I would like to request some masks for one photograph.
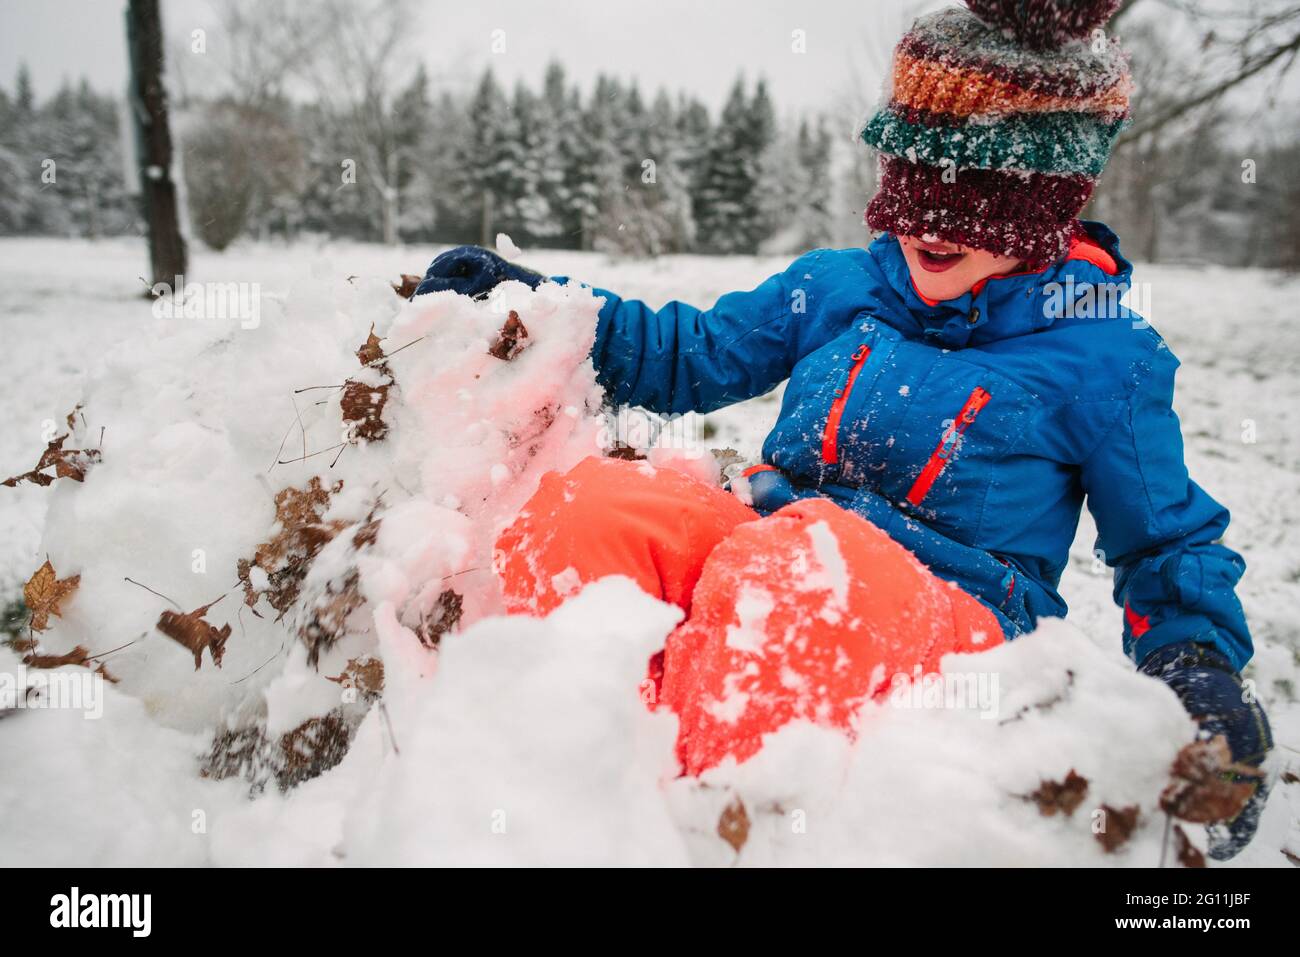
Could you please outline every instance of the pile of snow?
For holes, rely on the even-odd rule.
[[[423,864],[767,864],[1098,865],[1155,866],[1162,857],[1163,816],[1154,805],[1173,755],[1191,733],[1191,724],[1172,695],[1062,622],[981,655],[949,659],[945,670],[997,676],[992,707],[934,707],[904,694],[864,707],[858,739],[802,722],[786,726],[750,762],[716,768],[699,780],[677,777],[673,749],[677,719],[645,707],[637,693],[647,658],[681,616],[679,611],[643,594],[627,579],[611,578],[590,586],[546,619],[491,617],[443,640],[436,669],[422,669],[421,650],[397,629],[381,629],[380,650],[387,667],[384,707],[369,710],[342,764],[282,795],[272,789],[252,799],[238,783],[200,780],[194,773],[200,738],[161,728],[132,697],[109,685],[102,720],[86,720],[74,711],[30,711],[0,721],[0,744],[8,757],[0,801],[5,862],[258,865]],[[1075,812],[1044,816],[1030,796],[1046,780],[1062,782],[1072,769],[1089,781]],[[1140,808],[1137,830],[1118,851],[1108,854],[1094,835],[1109,821],[1102,808]],[[743,833],[725,838],[719,826],[743,807]]]
[[[163,724],[196,731],[245,706],[284,705],[294,714],[271,714],[272,726],[292,726],[325,702],[338,703],[339,686],[324,679],[375,645],[373,626],[354,615],[355,632],[311,669],[292,631],[300,612],[280,616],[263,601],[249,610],[236,590],[237,568],[277,531],[275,496],[284,489],[335,488],[321,519],[336,526],[379,520],[377,540],[359,557],[343,534],[314,563],[299,606],[354,564],[367,609],[414,627],[449,587],[462,596],[467,619],[497,610],[490,554],[496,528],[515,514],[547,469],[565,469],[600,449],[601,422],[589,353],[599,301],[582,287],[505,285],[486,303],[446,293],[403,302],[384,281],[308,279],[281,301],[263,296],[256,326],[248,318],[156,319],[154,327],[108,353],[89,381],[68,447],[100,446],[104,456],[83,484],[63,480],[52,485],[42,549],[60,576],[81,575],[78,591],[42,639],[44,649],[60,654],[80,645],[96,653],[132,643],[109,659],[111,674]],[[388,434],[373,442],[349,440],[340,405],[349,377],[381,389],[385,381],[375,365],[363,370],[356,353],[372,329],[381,340],[393,386],[382,411]],[[206,663],[196,674],[191,656],[153,627],[168,602],[133,582],[148,586],[188,612],[229,592],[206,616],[215,625],[233,625],[220,671]],[[488,354],[513,310],[529,332],[513,362]],[[265,587],[266,576],[255,566],[252,584]]]
[[[948,659],[947,672],[981,674],[995,695],[970,708],[906,696],[864,707],[857,739],[800,722],[780,730],[754,759],[691,779],[676,776],[676,719],[641,700],[646,663],[681,615],[617,577],[589,586],[546,619],[499,616],[491,544],[546,473],[598,453],[605,438],[589,354],[599,302],[582,286],[505,284],[485,303],[444,293],[405,303],[381,280],[313,277],[298,282],[282,299],[262,295],[258,318],[157,319],[154,327],[107,353],[89,380],[68,446],[103,448],[85,483],[54,482],[42,547],[60,578],[81,577],[40,641],[44,653],[117,650],[103,660],[118,684],[94,683],[97,718],[75,708],[23,707],[0,719],[0,862],[32,864],[891,864],[1154,864],[1160,860],[1164,821],[1155,804],[1174,754],[1194,730],[1171,692],[1063,622],[982,655]],[[313,484],[329,493],[317,520],[331,531],[283,617],[262,598],[246,607],[239,568],[278,534],[276,496]],[[314,776],[283,791],[233,760],[213,763],[214,740],[252,730],[256,748],[275,748],[304,728],[335,715],[348,745]],[[220,669],[206,650],[196,671],[192,654],[154,628],[170,601],[186,612],[224,596],[205,616],[214,626],[231,625]],[[359,442],[343,421],[349,379],[383,395],[383,437]],[[1089,783],[1075,811],[1045,816],[1030,795],[1073,770]],[[1107,808],[1140,808],[1137,830],[1114,854],[1095,839]],[[383,663],[382,697],[338,683],[353,663]],[[302,636],[342,589],[350,598],[324,641],[311,650]],[[0,690],[30,678],[13,652],[0,648]],[[452,591],[466,626],[432,639],[427,625],[446,620]],[[356,354],[373,329],[387,358],[363,370]],[[257,565],[243,573],[255,595],[273,584]],[[1264,844],[1279,846],[1287,821],[1274,814]],[[502,343],[511,311],[529,333]],[[88,670],[67,666],[44,675],[87,677]]]

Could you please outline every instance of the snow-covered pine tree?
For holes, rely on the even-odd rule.
[[[802,199],[809,189],[806,172],[801,163],[796,138],[787,131],[779,131],[759,158],[758,183],[755,192],[757,219],[762,228],[761,251],[774,254],[791,254],[801,251],[802,235]]]
[[[623,94],[622,107],[614,117],[619,131],[612,138],[618,145],[618,178],[602,194],[599,201],[599,225],[593,240],[593,247],[598,250],[640,256],[655,255],[662,251],[664,227],[659,219],[653,187],[653,176],[643,177],[644,166],[650,159],[649,125],[651,121],[645,109],[637,86],[634,82]]]
[[[445,89],[431,108],[430,127],[432,131],[418,164],[424,173],[435,210],[435,238],[441,241],[461,241],[478,238],[480,222],[475,210],[467,209],[461,191],[462,179],[458,165],[463,156],[461,145],[470,135],[471,120],[462,98]]]
[[[25,61],[19,64],[16,78],[14,104],[20,115],[32,115],[35,111],[35,98],[31,79],[30,70]]]
[[[699,228],[699,245],[702,251],[717,253],[755,252],[771,229],[765,218],[765,205],[761,192],[761,175],[764,159],[774,140],[776,127],[775,114],[765,83],[759,80],[752,99],[747,97],[743,78],[738,78],[730,93],[717,126],[710,137],[695,195],[696,218]]]
[[[95,93],[84,79],[75,89],[65,81],[54,97],[38,110],[24,111],[29,120],[26,154],[27,179],[43,186],[36,199],[48,231],[96,237],[121,233],[133,222],[136,213],[126,192],[117,123],[117,108],[112,99]],[[47,183],[42,177],[46,160],[54,162],[52,181]],[[20,93],[20,102],[31,93]]]
[[[478,240],[481,245],[490,246],[494,239],[498,222],[510,216],[509,204],[515,179],[515,167],[519,159],[514,117],[509,105],[490,68],[484,74],[469,105],[467,136],[458,144],[457,167],[461,199],[478,214]]]
[[[698,183],[694,197],[699,250],[711,253],[729,253],[745,249],[744,237],[739,232],[746,202],[753,187],[749,165],[740,154],[744,144],[742,129],[749,120],[743,78],[738,78],[733,86],[701,160]]]
[[[580,239],[580,248],[591,249],[599,232],[602,206],[611,202],[616,192],[623,188],[622,170],[627,146],[619,141],[624,128],[621,111],[624,107],[624,93],[617,80],[601,74],[597,79],[591,99],[584,111],[575,150],[570,154],[574,164],[569,171],[569,180],[575,186],[571,199],[571,209],[577,222]]]
[[[21,127],[18,106],[5,90],[0,89],[0,180],[6,184],[6,188],[0,191],[0,233],[17,233],[26,231],[34,213],[37,196],[37,187],[30,177],[24,175],[24,165],[17,135]]]
[[[303,145],[306,174],[299,195],[299,211],[301,228],[309,232],[360,239],[372,239],[382,231],[377,208],[367,195],[355,168],[356,158],[341,142],[335,125],[326,114],[327,106],[311,102],[294,113],[294,126]]]
[[[6,186],[0,192],[0,228],[7,232],[22,233],[68,232],[71,223],[60,208],[57,195],[51,196],[42,184],[43,160],[50,155],[37,147],[50,139],[46,120],[37,110],[28,67],[24,61],[18,68],[12,101],[6,96],[0,104],[0,174]]]
[[[832,145],[830,136],[823,118],[818,117],[812,126],[806,118],[800,124],[796,145],[803,189],[799,208],[800,228],[800,245],[802,249],[823,247],[832,243],[831,204],[832,178],[831,163]]]
[[[404,238],[430,238],[437,222],[437,212],[428,159],[435,134],[428,73],[421,63],[409,84],[395,96],[392,106],[394,118],[394,149],[397,156],[395,186],[399,192],[399,234]]]
[[[713,131],[713,123],[707,107],[695,97],[679,94],[676,106],[676,135],[681,155],[680,163],[684,172],[686,186],[690,196],[692,220],[698,237],[700,208],[697,199],[701,192],[709,145]]]
[[[679,160],[682,154],[677,123],[671,99],[662,90],[648,111],[643,106],[635,86],[629,93],[627,110],[629,153],[623,172],[623,189],[615,195],[604,211],[603,228],[596,247],[632,255],[651,256],[688,250],[693,242],[694,230],[686,173]]]
[[[545,71],[540,109],[552,128],[555,168],[548,170],[543,185],[544,193],[556,222],[555,244],[566,247],[578,245],[581,231],[579,168],[582,133],[582,112],[580,95],[577,89],[569,87],[563,65],[553,60]]]
[[[755,251],[773,233],[776,224],[764,216],[765,189],[770,185],[764,178],[764,168],[774,165],[771,154],[777,142],[777,124],[775,110],[769,94],[766,81],[760,77],[756,84],[754,94],[746,109],[747,121],[740,127],[740,141],[741,155],[746,165],[750,190],[740,199],[742,208],[740,230],[744,240],[744,250]],[[782,188],[781,184],[774,184],[772,188]]]
[[[562,227],[551,205],[551,195],[555,177],[561,173],[558,143],[552,112],[545,97],[534,94],[522,81],[516,84],[513,99],[517,156],[514,172],[516,183],[512,191],[511,216],[504,223],[506,230],[515,238],[521,238],[531,242],[550,238],[558,234]]]
[[[654,190],[661,218],[666,229],[664,252],[685,252],[693,247],[696,231],[690,196],[690,170],[688,164],[688,151],[682,139],[680,124],[669,95],[661,88],[652,105],[647,130],[646,155],[656,162]]]

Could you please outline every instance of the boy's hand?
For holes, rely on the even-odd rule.
[[[1179,697],[1188,712],[1209,737],[1222,735],[1227,741],[1234,762],[1258,768],[1273,743],[1269,723],[1260,703],[1243,687],[1240,677],[1223,655],[1209,645],[1184,642],[1157,649],[1140,666],[1141,671],[1165,681]],[[1228,822],[1208,827],[1210,856],[1217,860],[1227,860],[1241,851],[1253,837],[1269,791],[1267,779],[1239,777],[1240,781],[1256,785],[1255,792],[1237,817]]]
[[[484,298],[498,283],[509,280],[518,280],[535,289],[546,277],[511,263],[490,250],[475,246],[460,246],[444,252],[434,259],[413,296],[448,290],[477,299]]]

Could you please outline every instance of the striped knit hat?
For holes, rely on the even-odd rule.
[[[954,6],[918,19],[897,46],[885,105],[871,116],[861,134],[864,141],[881,152],[880,187],[865,213],[870,228],[902,235],[927,236],[1026,260],[1034,268],[1064,257],[1081,212],[1122,128],[1127,124],[1131,84],[1126,53],[1100,30],[1120,0],[966,0],[969,11]]]

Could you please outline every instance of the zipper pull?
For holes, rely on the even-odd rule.
[[[850,363],[855,364],[860,362],[865,358],[869,351],[866,344],[861,344],[850,357]],[[843,397],[847,385],[847,384],[836,389],[833,394],[834,398],[838,399]]]

